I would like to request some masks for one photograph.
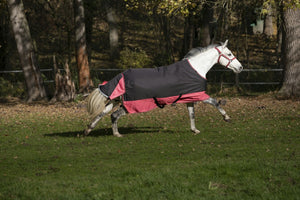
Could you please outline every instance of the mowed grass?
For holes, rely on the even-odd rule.
[[[189,130],[189,121],[185,105],[169,106],[164,109],[157,109],[147,113],[129,115],[122,118],[119,123],[120,131],[126,137],[116,138],[111,135],[109,116],[104,118],[88,137],[79,137],[88,122],[88,117],[82,104],[33,105],[15,104],[0,104],[0,199],[131,199],[240,199],[300,199],[300,159],[299,154],[300,146],[300,103],[295,101],[278,101],[270,97],[259,97],[257,98],[229,98],[225,109],[232,118],[232,123],[226,123],[213,107],[200,103],[196,105],[197,128],[201,130],[201,134],[193,135]]]

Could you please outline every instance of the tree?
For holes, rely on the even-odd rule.
[[[27,102],[31,102],[35,100],[42,99],[46,97],[46,93],[40,71],[36,61],[34,49],[29,27],[25,14],[24,10],[24,6],[22,0],[7,0],[9,10],[10,18],[17,47],[24,75],[27,88]]]
[[[284,73],[284,77],[283,84],[278,94],[278,98],[291,98],[295,97],[300,98],[300,53],[299,49],[300,43],[300,5],[299,0],[289,0],[284,4],[283,19],[283,36],[282,53],[283,57],[282,60],[284,68],[285,68]]]
[[[8,47],[8,41],[7,43],[9,32],[9,20],[8,18],[6,6],[7,6],[6,3],[2,2],[2,4],[0,1],[0,68],[1,70],[6,68],[8,64],[8,58],[7,60],[9,50]]]
[[[112,4],[111,1],[105,1],[105,5],[107,14],[107,19],[109,27],[109,32],[110,50],[110,55],[112,60],[119,58],[119,40],[118,29],[117,18],[115,9]]]
[[[183,56],[182,54],[183,57],[186,53],[187,52],[194,47],[195,39],[196,20],[194,15],[187,15],[189,16],[185,17],[184,30],[184,39],[182,52]]]
[[[200,23],[200,45],[203,46],[207,46],[212,43],[213,37],[213,35],[211,29],[211,25],[213,21],[213,17],[214,13],[213,5],[211,3],[207,4],[209,3],[205,4],[204,5],[202,11],[202,19]]]
[[[264,22],[264,26],[263,33],[267,36],[269,37],[273,35],[273,25],[272,6],[269,2],[266,6],[266,12]]]
[[[89,66],[87,50],[86,39],[85,23],[84,18],[84,9],[83,0],[74,0],[74,9],[75,27],[76,59],[77,63],[79,82],[79,92],[82,93],[88,93],[91,86],[92,87],[93,86],[92,79],[91,81]]]

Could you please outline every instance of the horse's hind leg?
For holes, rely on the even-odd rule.
[[[94,118],[92,122],[89,124],[87,129],[85,130],[84,135],[86,136],[95,128],[97,124],[100,120],[103,117],[113,109],[114,105],[115,104],[111,103],[107,105],[101,114]]]
[[[201,132],[196,128],[195,124],[195,120],[194,107],[194,103],[187,103],[187,106],[189,114],[191,129],[191,131],[195,133],[195,134],[199,134]]]
[[[213,98],[210,97],[209,99],[202,101],[205,103],[213,105],[215,107],[216,107],[223,117],[223,119],[227,122],[231,121],[230,120],[230,117],[228,116],[226,112],[220,105],[224,105],[227,103],[224,101],[217,102],[217,100]]]
[[[112,127],[113,135],[117,137],[121,137],[123,136],[119,133],[118,129],[118,127],[117,123],[120,117],[126,115],[126,110],[121,106],[120,108],[111,114]]]

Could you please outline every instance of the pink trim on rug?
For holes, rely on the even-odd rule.
[[[126,109],[129,113],[135,113],[146,112],[151,110],[157,107],[153,98],[149,98],[151,99],[146,99],[130,101],[123,101],[123,104]]]
[[[123,104],[128,112],[131,113],[135,113],[146,112],[151,110],[157,107],[157,106],[153,98],[149,98],[149,99],[136,100],[132,101],[123,101]],[[204,92],[206,91],[201,91],[203,92],[199,92],[187,94],[182,95],[180,98],[176,103],[187,103],[206,100],[210,97]],[[158,103],[162,105],[166,105],[171,104],[180,96],[171,96],[173,97],[157,98]]]
[[[109,98],[111,99],[111,100],[124,94],[125,92],[125,86],[124,77],[122,73],[122,77],[119,81],[116,87],[113,92],[110,96]]]

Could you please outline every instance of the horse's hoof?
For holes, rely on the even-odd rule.
[[[196,135],[200,133],[200,130],[196,129],[192,129],[191,131],[195,134],[193,135]]]
[[[90,129],[86,129],[83,134],[83,136],[87,136],[91,131]]]
[[[227,122],[231,122],[231,118],[227,115],[225,116],[224,117],[224,121]]]
[[[120,137],[118,138],[123,137],[125,137],[119,133],[114,133],[116,134],[112,134],[116,137]]]

